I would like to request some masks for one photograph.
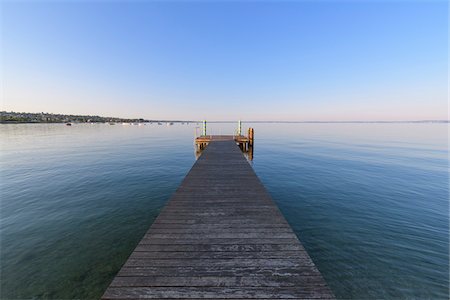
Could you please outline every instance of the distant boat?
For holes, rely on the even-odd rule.
[[[109,125],[115,125],[115,123],[113,122],[109,122]]]
[[[69,122],[70,123],[66,123],[66,126],[71,126],[73,125]]]
[[[168,125],[166,126],[171,126],[175,123],[171,122],[166,124]]]
[[[158,125],[162,125],[162,123],[158,122]]]

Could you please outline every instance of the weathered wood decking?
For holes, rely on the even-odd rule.
[[[104,294],[103,299],[181,298],[186,299],[198,298],[241,299],[245,298],[298,299],[312,298],[329,299],[334,297],[318,270],[248,163],[234,141],[220,140],[211,142],[194,165],[166,206],[136,248]]]

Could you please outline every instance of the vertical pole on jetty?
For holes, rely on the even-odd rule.
[[[241,120],[238,121],[238,126],[237,135],[240,136],[242,131],[241,122]]]
[[[254,141],[254,130],[253,128],[249,128],[248,131],[249,146],[252,147],[253,147]]]
[[[252,128],[248,128],[248,152],[247,150],[249,160],[253,161],[254,141],[254,129]]]
[[[206,136],[206,120],[204,120],[203,123],[203,136]]]

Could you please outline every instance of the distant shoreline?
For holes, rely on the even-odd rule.
[[[446,120],[425,120],[423,121],[241,121],[247,123],[258,123],[262,124],[266,123],[277,124],[425,124],[436,123],[445,124],[450,123],[450,121]],[[22,121],[0,121],[0,124],[64,124],[68,123],[79,124],[89,124],[126,123],[200,123],[204,121],[191,121],[169,120],[147,120],[140,122],[63,122],[65,121],[57,122],[44,122]],[[234,123],[237,121],[206,121],[209,123]]]
[[[128,118],[104,117],[93,115],[71,115],[47,113],[42,112],[40,113],[12,112],[0,111],[0,124],[38,124],[79,123],[155,123],[159,122],[164,123],[168,122],[177,123],[199,123],[204,121],[202,120],[150,120],[142,118]],[[300,121],[250,121],[242,120],[246,123],[287,123],[291,124],[298,123],[307,123],[323,124],[321,123],[344,124],[349,123],[349,124],[382,123],[449,123],[450,120],[421,120],[399,121],[383,121],[379,120],[369,121]],[[211,121],[207,120],[208,123],[234,123],[238,121]]]

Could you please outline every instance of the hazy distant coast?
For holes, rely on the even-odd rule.
[[[2,110],[0,113],[0,122],[3,123],[65,123],[69,122],[84,123],[95,123],[118,122],[144,122],[147,120],[141,119],[126,119],[110,117],[105,117],[86,115],[73,115],[42,113],[9,112],[8,112]]]
[[[0,111],[0,123],[6,124],[9,123],[106,123],[110,122],[115,123],[136,123],[155,122],[166,121],[164,120],[148,120],[141,118],[128,118],[108,117],[104,117],[93,115],[68,115],[64,114],[40,113],[12,112]],[[185,121],[181,121],[171,120],[171,122],[187,122]]]
[[[140,118],[135,118],[131,119],[127,118],[109,117],[104,117],[93,115],[77,115],[55,114],[41,112],[41,113],[12,112],[0,111],[0,123],[6,124],[9,123],[69,123],[106,123],[110,122],[117,123],[135,123],[158,122],[202,122],[198,120],[151,120]],[[246,121],[246,123],[449,123],[449,120],[422,120],[400,121],[384,121],[380,120],[368,121],[316,121],[312,120],[310,121]],[[236,121],[207,121],[210,123],[233,123]]]

